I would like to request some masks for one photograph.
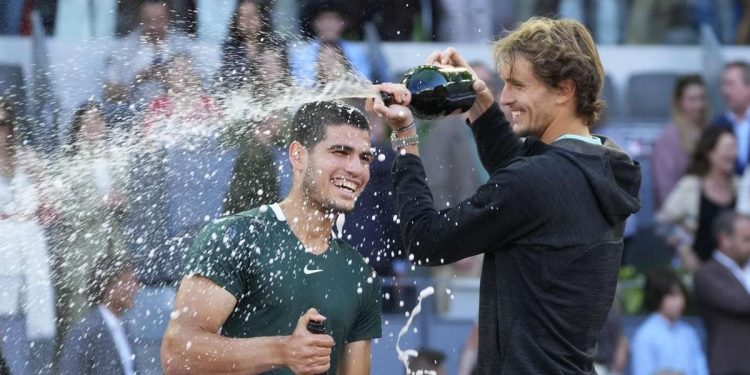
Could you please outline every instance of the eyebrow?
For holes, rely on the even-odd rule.
[[[342,151],[350,153],[354,153],[354,148],[350,146],[346,145],[339,144],[335,144],[328,147],[328,151]],[[372,158],[373,154],[370,150],[362,152],[363,155],[371,156]]]
[[[512,77],[508,77],[507,79],[504,79],[505,82],[513,85],[522,85],[523,83],[516,79]]]

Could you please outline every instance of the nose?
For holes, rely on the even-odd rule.
[[[347,158],[344,168],[349,174],[357,176],[361,175],[366,168],[366,167],[357,155],[352,155]]]
[[[515,99],[511,92],[510,88],[506,84],[501,91],[500,100],[500,104],[504,106],[508,106],[514,103]]]

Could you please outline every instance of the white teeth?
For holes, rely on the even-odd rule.
[[[512,111],[511,113],[513,120],[516,120],[520,117],[522,112],[520,111]]]
[[[334,186],[341,188],[346,189],[352,192],[356,191],[359,186],[359,185],[353,182],[347,180],[341,179],[337,179],[333,181]]]

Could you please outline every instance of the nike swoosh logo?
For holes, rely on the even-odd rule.
[[[316,269],[312,270],[308,269],[308,266],[310,265],[306,265],[303,270],[304,274],[309,275],[324,271],[321,269]]]

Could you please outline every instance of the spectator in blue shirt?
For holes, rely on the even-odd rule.
[[[345,13],[341,5],[334,1],[317,1],[311,3],[306,11],[310,14],[312,29],[316,37],[308,43],[299,44],[291,50],[291,56],[292,71],[298,84],[307,87],[337,79],[333,76],[350,70],[369,79],[372,79],[372,67],[367,57],[367,53],[365,49],[342,38],[346,23]]]
[[[634,334],[632,349],[632,375],[672,374],[699,375],[708,374],[707,362],[696,329],[681,320],[686,304],[686,293],[683,285],[675,273],[670,270],[653,270],[647,276],[645,287],[645,304],[652,313],[641,325]]]

